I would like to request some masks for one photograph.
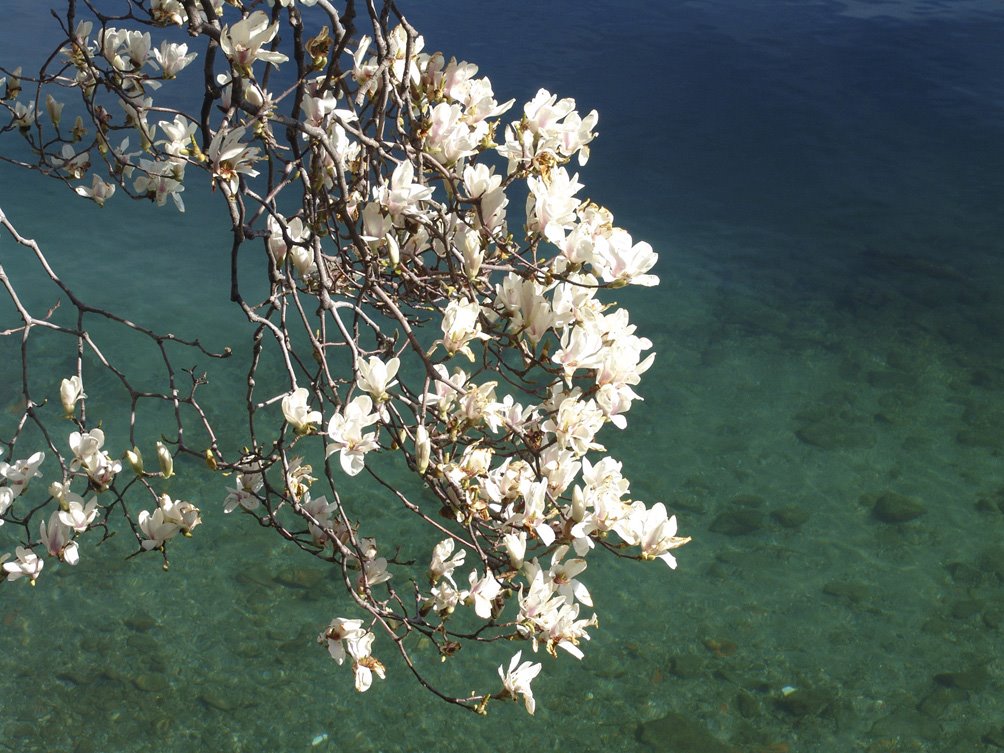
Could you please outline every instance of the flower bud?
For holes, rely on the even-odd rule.
[[[156,442],[157,455],[163,478],[170,478],[173,474],[173,458],[169,450],[161,441]]]
[[[75,412],[75,406],[76,402],[85,397],[82,387],[82,382],[79,376],[74,375],[61,381],[60,390],[60,399],[64,412],[67,417],[72,417]]]
[[[144,468],[143,459],[139,449],[136,447],[131,448],[133,449],[125,451],[125,458],[136,474],[141,476],[144,472]]]
[[[521,531],[517,533],[507,534],[503,537],[504,544],[508,554],[511,566],[517,570],[522,567],[526,551],[527,540],[525,531]]]
[[[415,437],[415,456],[416,468],[420,474],[424,474],[428,468],[431,452],[431,447],[429,435],[426,427],[423,423],[416,428]]]
[[[63,103],[58,102],[51,94],[47,94],[46,101],[46,107],[49,117],[53,124],[57,129],[60,124],[63,107]]]

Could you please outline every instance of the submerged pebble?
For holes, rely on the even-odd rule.
[[[895,524],[909,521],[918,518],[926,512],[924,505],[914,498],[889,491],[879,496],[872,511],[875,518],[885,523]]]

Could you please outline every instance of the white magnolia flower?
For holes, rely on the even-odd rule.
[[[321,422],[322,416],[320,411],[310,411],[307,402],[309,398],[309,392],[306,388],[300,387],[283,397],[281,405],[285,419],[294,429],[299,434],[305,434],[310,432],[313,427]]]
[[[189,53],[187,44],[179,44],[164,40],[159,47],[152,50],[152,57],[155,64],[159,66],[165,79],[174,79],[177,74],[197,57],[197,52]]]
[[[262,46],[272,41],[278,32],[278,22],[270,24],[268,15],[262,11],[256,11],[237,23],[224,27],[220,35],[220,47],[235,66],[248,71],[256,60],[263,60],[277,66],[289,59],[282,53],[260,49]]]
[[[453,578],[453,571],[464,563],[466,556],[466,550],[461,549],[454,554],[455,542],[451,537],[439,542],[434,548],[431,562],[428,573],[430,584],[434,585],[442,578],[446,578],[455,588],[456,584]]]
[[[167,479],[173,475],[174,469],[173,457],[169,449],[161,441],[157,441],[156,446],[156,451],[159,464],[163,478]]]
[[[61,502],[65,503],[66,508],[58,511],[58,518],[64,525],[77,532],[84,532],[96,518],[98,513],[98,506],[96,497],[85,503],[82,497],[72,492],[66,492]]]
[[[520,663],[521,650],[512,657],[507,670],[503,671],[503,666],[498,666],[498,673],[503,683],[504,690],[507,696],[517,701],[518,696],[523,696],[526,709],[532,715],[535,710],[535,701],[530,684],[541,671],[542,665],[528,661]]]
[[[488,340],[489,336],[482,331],[481,324],[479,320],[481,309],[477,302],[462,298],[451,300],[447,306],[441,326],[444,337],[436,341],[433,346],[443,344],[451,356],[459,352],[463,354],[471,361],[476,359],[468,344],[475,339]]]
[[[74,189],[79,196],[93,200],[99,206],[104,206],[105,202],[116,192],[116,185],[113,183],[107,183],[98,174],[93,174],[91,187],[79,186]]]
[[[86,397],[83,391],[82,382],[79,376],[74,375],[61,381],[60,390],[60,398],[62,406],[66,415],[70,416],[74,413],[76,402]]]
[[[382,663],[371,655],[371,647],[375,637],[373,633],[368,631],[360,636],[346,639],[346,650],[353,660],[353,668],[355,675],[355,686],[358,692],[364,692],[368,690],[372,683],[373,674],[377,674],[381,679],[385,679],[385,669]]]
[[[367,395],[360,395],[344,406],[341,413],[336,413],[329,421],[327,432],[330,441],[326,449],[326,457],[339,451],[341,465],[345,473],[351,476],[357,475],[364,467],[366,453],[378,449],[375,432],[363,434],[363,429],[379,421],[379,415],[372,411],[372,399]]]
[[[243,174],[253,178],[259,174],[252,166],[259,158],[259,149],[241,142],[247,132],[245,126],[231,129],[219,128],[206,151],[215,180],[226,186],[232,194],[237,192],[239,185],[239,175]]]
[[[471,571],[469,578],[470,589],[461,593],[461,600],[465,605],[473,606],[475,613],[483,619],[490,619],[492,615],[494,602],[502,590],[502,585],[489,569],[484,578],[479,579],[476,571]]]
[[[10,490],[15,498],[25,490],[32,479],[42,475],[38,468],[45,458],[44,453],[40,452],[33,453],[29,458],[15,461],[12,465],[0,460],[0,475],[8,481]]]
[[[386,391],[398,383],[394,378],[399,370],[400,360],[396,357],[392,357],[385,364],[378,356],[372,356],[367,360],[358,359],[356,365],[359,375],[358,384],[361,389],[370,394],[375,401],[379,402],[384,401],[389,397]]]
[[[337,617],[333,619],[326,630],[318,636],[318,642],[327,646],[330,655],[340,666],[347,656],[346,642],[362,638],[366,631],[362,629],[362,620]]]
[[[37,578],[42,570],[45,562],[29,549],[18,546],[15,551],[18,560],[11,562],[4,562],[3,567],[7,574],[8,581],[14,581],[21,577],[27,577],[33,586]]]
[[[77,543],[73,539],[73,529],[63,523],[60,518],[61,513],[57,511],[52,514],[47,522],[43,520],[40,524],[39,531],[40,540],[46,548],[50,555],[56,557],[70,565],[76,565],[79,560],[79,556]]]

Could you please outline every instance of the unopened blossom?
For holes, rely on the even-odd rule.
[[[519,532],[505,534],[503,537],[503,543],[509,559],[510,565],[515,571],[522,567],[526,551],[527,541],[527,535],[525,531],[517,531]]]
[[[313,427],[321,422],[322,416],[320,411],[311,411],[308,406],[309,392],[306,388],[300,387],[283,397],[281,404],[284,417],[297,433],[302,434],[309,433]]]
[[[50,555],[56,557],[70,565],[76,565],[79,560],[78,544],[73,540],[73,529],[61,522],[58,511],[52,514],[48,521],[41,521],[39,528],[39,536],[42,543]]]
[[[174,465],[173,456],[167,446],[159,440],[156,444],[156,452],[162,476],[166,479],[171,477],[174,472]]]
[[[541,671],[542,665],[528,661],[520,663],[522,651],[518,651],[512,658],[507,670],[503,671],[503,666],[498,666],[498,673],[502,681],[505,693],[515,701],[522,695],[528,713],[534,714],[535,708],[535,701],[530,684]]]
[[[133,448],[125,451],[124,456],[125,459],[136,475],[141,476],[144,474],[144,463],[142,454],[138,447],[133,447]]]
[[[16,497],[14,491],[9,487],[3,486],[5,487],[0,487],[0,516],[4,515],[11,507]],[[0,526],[2,526],[4,522],[2,518],[0,517]]]
[[[79,376],[74,375],[61,381],[60,388],[60,399],[65,414],[69,416],[75,412],[75,403],[86,397],[83,391],[82,382]]]
[[[46,111],[53,125],[58,128],[60,124],[62,112],[64,104],[55,99],[51,94],[47,94],[46,99]]]
[[[269,23],[269,16],[261,11],[255,11],[237,23],[224,27],[220,35],[220,47],[233,64],[247,73],[255,61],[262,60],[277,66],[288,60],[287,56],[278,52],[260,49],[264,45],[272,41],[278,32],[278,23]]]
[[[15,551],[17,559],[12,562],[4,562],[3,567],[7,574],[7,581],[14,581],[21,577],[27,577],[33,586],[44,565],[44,561],[28,548],[18,546]]]
[[[424,474],[428,467],[431,455],[431,443],[428,430],[424,424],[420,424],[416,427],[415,434],[415,461],[416,469],[419,474]]]

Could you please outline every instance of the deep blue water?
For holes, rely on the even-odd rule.
[[[1004,8],[998,2],[709,0],[674,2],[496,4],[472,11],[469,2],[416,3],[409,16],[432,48],[478,63],[500,98],[528,99],[541,86],[600,111],[599,137],[582,175],[588,194],[660,253],[660,288],[618,294],[659,354],[623,436],[608,436],[641,500],[666,502],[694,541],[679,552],[678,571],[597,560],[587,573],[602,622],[581,663],[545,660],[535,717],[497,703],[486,720],[433,703],[392,661],[390,679],[360,697],[312,638],[343,605],[334,584],[291,587],[290,568],[312,569],[247,521],[221,516],[223,489],[191,473],[206,523],[173,556],[169,574],[150,557],[126,562],[112,545],[76,569],[46,571],[34,590],[15,582],[0,589],[0,751],[307,751],[316,735],[329,735],[316,750],[389,751],[467,750],[501,746],[656,751],[838,751],[991,751],[1004,737],[1002,627],[1004,452],[1004,269],[999,260],[1004,227]],[[37,238],[92,296],[225,345],[241,322],[226,300],[227,238],[204,228],[223,207],[217,196],[189,188],[185,216],[147,206],[98,210],[55,186],[0,165],[0,205],[24,232]],[[0,63],[38,57],[48,20],[34,0],[9,0]],[[454,682],[492,682],[493,668],[464,657],[435,670]],[[893,493],[922,504],[923,515],[906,523],[885,523],[876,509]],[[15,348],[0,342],[1,403],[14,403]],[[14,269],[13,246],[2,239],[0,263]],[[56,374],[70,361],[45,353]],[[0,552],[15,546],[0,528]]]

